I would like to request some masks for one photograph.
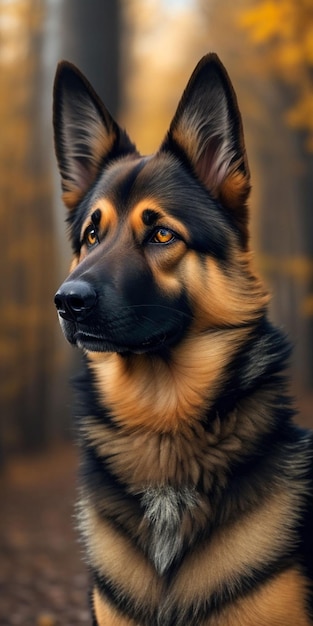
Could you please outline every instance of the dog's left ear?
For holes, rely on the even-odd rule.
[[[85,194],[96,179],[103,166],[111,159],[131,153],[136,153],[135,147],[129,139],[125,131],[121,129],[112,117],[84,75],[71,63],[63,61],[58,66],[54,84],[54,105],[53,114],[55,145],[56,154],[62,179],[63,197],[64,203],[71,209],[75,207]]]
[[[211,53],[202,58],[195,69],[184,92],[161,150],[170,150],[181,156],[191,164],[194,173],[205,186],[232,214],[240,231],[244,245],[248,242],[248,213],[246,203],[250,189],[250,178],[244,142],[241,118],[235,93],[227,73],[216,54]]]

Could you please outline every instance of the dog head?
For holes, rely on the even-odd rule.
[[[246,203],[250,189],[249,172],[244,145],[241,119],[235,95],[226,71],[215,54],[209,54],[200,61],[189,80],[167,134],[158,151],[150,157],[140,156],[133,143],[113,119],[83,75],[71,64],[64,62],[59,65],[54,87],[54,122],[56,154],[62,179],[63,199],[69,211],[68,219],[74,256],[70,274],[54,297],[64,334],[69,341],[90,352],[144,353],[161,351],[176,345],[189,332],[203,333],[214,329],[249,324],[259,317],[266,301],[263,290],[251,270],[248,248],[248,219]]]

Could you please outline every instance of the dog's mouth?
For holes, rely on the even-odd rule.
[[[63,327],[64,332],[68,340],[82,350],[89,352],[114,352],[122,354],[132,353],[137,354],[141,354],[151,352],[159,352],[168,348],[178,342],[183,328],[180,326],[168,332],[159,332],[154,334],[139,341],[131,338],[125,339],[123,338],[119,339],[92,332],[78,327],[73,331]]]

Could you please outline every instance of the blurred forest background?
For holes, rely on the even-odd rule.
[[[51,103],[53,78],[57,61],[63,57],[77,64],[93,84],[111,111],[128,130],[144,153],[154,151],[164,134],[189,75],[199,58],[209,50],[217,51],[229,71],[237,91],[244,121],[253,185],[251,204],[253,242],[259,267],[273,291],[273,317],[290,333],[295,345],[293,368],[297,388],[302,397],[313,390],[312,330],[313,326],[313,213],[312,209],[313,161],[313,6],[311,0],[172,0],[1,0],[0,5],[0,106],[1,124],[0,161],[2,256],[0,267],[2,301],[0,335],[1,367],[1,414],[0,429],[2,458],[17,450],[32,449],[57,439],[70,436],[70,395],[68,380],[76,358],[61,336],[53,304],[53,295],[67,271],[69,256],[58,175],[55,165],[51,127]]]
[[[290,332],[295,345],[293,368],[300,395],[311,391],[313,384],[312,330],[313,312],[313,213],[312,209],[313,161],[313,7],[311,0],[200,0],[123,0],[119,2],[104,0],[2,0],[0,7],[1,130],[0,157],[2,260],[0,267],[2,304],[1,309],[1,415],[0,428],[2,457],[15,450],[35,447],[70,434],[69,375],[74,365],[73,354],[61,336],[53,304],[53,294],[67,271],[69,256],[58,175],[55,166],[51,128],[51,100],[53,79],[57,60],[66,58],[74,62],[86,73],[111,111],[129,131],[143,152],[154,151],[165,132],[185,84],[197,60],[208,51],[216,50],[228,69],[236,87],[244,121],[253,185],[251,204],[253,240],[259,266],[273,290],[273,317]]]
[[[272,318],[290,334],[295,346],[292,368],[302,423],[313,425],[310,415],[313,393],[313,0],[85,0],[0,0],[0,221],[1,225],[0,394],[0,466],[2,517],[6,530],[0,532],[0,582],[7,581],[0,605],[0,624],[44,625],[89,623],[85,605],[85,580],[70,533],[76,462],[72,449],[70,377],[77,367],[78,355],[64,341],[53,305],[53,295],[69,270],[70,254],[52,139],[52,86],[57,62],[64,58],[76,63],[87,76],[115,117],[125,126],[143,154],[155,150],[164,135],[189,76],[200,57],[209,51],[216,51],[228,69],[236,89],[243,117],[252,178],[251,217],[256,263],[273,293]],[[66,584],[74,586],[65,594]]]
[[[259,266],[274,294],[272,309],[274,319],[290,333],[295,345],[293,372],[300,398],[308,398],[313,389],[313,283],[313,213],[312,209],[313,163],[313,3],[309,0],[119,0],[0,0],[0,112],[1,128],[0,151],[0,215],[2,236],[0,353],[1,357],[1,405],[0,434],[2,459],[16,451],[37,448],[52,441],[70,437],[71,428],[69,378],[76,359],[61,335],[53,305],[53,294],[68,271],[69,255],[58,175],[55,164],[51,127],[51,104],[53,77],[58,60],[65,58],[77,64],[97,89],[110,110],[127,129],[143,152],[154,151],[165,132],[185,84],[198,59],[208,51],[216,50],[229,71],[237,91],[243,116],[253,183],[251,206],[253,241]]]

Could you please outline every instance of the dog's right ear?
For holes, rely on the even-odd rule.
[[[184,161],[189,163],[195,176],[232,216],[241,235],[242,242],[245,248],[248,242],[248,212],[247,201],[250,190],[250,176],[245,147],[241,117],[235,93],[227,72],[216,54],[210,53],[202,58],[196,67],[187,85],[170,126],[169,131],[160,149],[184,156]]]
[[[62,179],[63,199],[68,208],[73,208],[81,199],[94,181],[104,163],[112,158],[136,152],[135,146],[130,141],[126,133],[118,126],[97,95],[88,81],[76,67],[70,63],[63,61],[58,65],[54,85],[54,98],[53,119],[56,155]]]

